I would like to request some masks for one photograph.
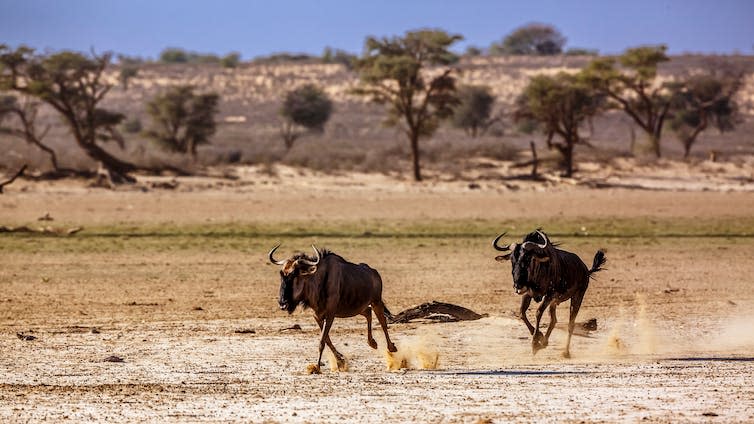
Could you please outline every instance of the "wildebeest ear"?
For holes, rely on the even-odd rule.
[[[500,262],[509,260],[512,253],[512,252],[504,255],[500,255],[495,257],[495,260]]]
[[[301,269],[300,274],[298,275],[304,276],[312,274],[316,272],[317,268],[317,266],[310,266],[305,269]]]

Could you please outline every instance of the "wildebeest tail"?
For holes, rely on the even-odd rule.
[[[389,322],[392,322],[394,317],[394,316],[383,302],[384,314],[385,316]]]
[[[602,266],[606,263],[607,259],[604,252],[602,250],[598,250],[594,257],[592,268],[589,271],[590,276],[594,273],[595,273],[602,270]]]

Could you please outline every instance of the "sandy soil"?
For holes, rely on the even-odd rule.
[[[288,176],[284,173],[265,182],[181,181],[177,190],[133,189],[114,191],[87,188],[82,183],[13,184],[0,199],[2,224],[33,224],[47,211],[55,220],[48,225],[80,225],[99,228],[99,235],[84,232],[71,237],[0,235],[0,420],[7,423],[49,420],[128,422],[148,421],[359,422],[750,422],[754,420],[753,351],[754,294],[754,240],[750,234],[698,234],[694,236],[560,237],[567,247],[589,262],[596,248],[606,248],[610,264],[589,289],[578,320],[597,318],[598,330],[572,339],[572,359],[561,358],[565,334],[559,323],[548,348],[533,357],[524,325],[514,315],[519,300],[512,292],[508,267],[493,261],[488,237],[471,234],[362,238],[270,234],[248,239],[171,234],[137,237],[109,236],[100,228],[135,228],[166,224],[209,228],[218,223],[358,222],[402,219],[411,222],[537,219],[546,228],[563,219],[583,219],[586,225],[599,219],[679,219],[729,223],[750,220],[754,197],[748,192],[700,191],[594,190],[566,183],[540,191],[532,186],[514,190],[486,185],[473,191],[461,183],[414,184],[372,176],[358,181],[345,177]],[[336,320],[332,340],[348,358],[350,371],[309,375],[305,370],[315,359],[319,333],[309,312],[284,313],[276,309],[277,268],[264,262],[266,250],[281,238],[288,253],[315,240],[353,260],[371,263],[386,280],[384,297],[394,312],[428,300],[448,301],[491,315],[479,321],[446,324],[416,323],[391,325],[390,332],[411,369],[389,370],[380,334],[376,336],[381,349],[375,352],[366,345],[364,319]],[[437,366],[424,369],[421,358],[437,356]],[[564,322],[568,305],[560,306],[559,315]],[[21,340],[16,333],[34,336],[36,340]],[[113,354],[124,362],[105,362]]]

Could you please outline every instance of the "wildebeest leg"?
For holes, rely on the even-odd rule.
[[[520,310],[520,315],[522,319],[526,325],[531,335],[535,334],[534,328],[528,319],[526,313],[530,305],[532,298],[527,295],[523,295]]]
[[[367,321],[367,341],[369,346],[374,349],[377,349],[378,346],[377,343],[373,337],[372,332],[372,311],[371,307],[367,307],[362,313],[365,317]]]
[[[543,335],[539,329],[542,316],[545,310],[550,303],[550,298],[545,298],[540,305],[537,310],[535,324],[535,332],[532,341],[532,351],[535,355],[539,349],[546,347],[546,340],[542,340],[544,339]]]
[[[345,363],[345,359],[343,355],[339,352],[336,349],[332,343],[329,337],[329,332],[327,333],[325,342],[335,356],[339,370]],[[324,320],[315,316],[318,325],[321,331],[323,330]],[[321,361],[321,354],[320,356],[320,363]]]
[[[385,337],[387,345],[388,351],[392,352],[396,352],[397,350],[396,346],[392,342],[389,337],[388,333],[387,324],[386,318],[384,312],[384,305],[380,302],[378,303],[376,302],[372,304],[372,308],[383,330]]]
[[[585,291],[583,291],[575,294],[571,299],[570,310],[570,315],[569,319],[567,340],[565,349],[563,353],[563,357],[570,358],[570,350],[569,350],[571,338],[573,332],[575,327],[575,322]]]
[[[320,339],[318,360],[314,369],[313,373],[319,374],[321,371],[320,369],[323,350],[329,339],[329,332],[334,320],[334,316],[324,317],[324,324],[322,327],[321,339]]]
[[[553,299],[549,306],[550,318],[550,322],[547,330],[545,334],[544,341],[542,347],[546,347],[548,344],[549,338],[557,322],[556,314],[556,310],[557,304]]]

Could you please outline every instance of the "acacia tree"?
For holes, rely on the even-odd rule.
[[[671,127],[677,134],[684,148],[684,157],[688,157],[691,149],[700,134],[712,124],[721,132],[732,130],[735,126],[738,115],[738,107],[734,97],[742,85],[741,74],[720,76],[712,74],[692,76],[682,83],[679,83],[674,93],[672,104],[672,118],[670,122]]]
[[[215,93],[199,94],[194,94],[194,87],[189,85],[178,85],[170,88],[163,93],[156,96],[147,104],[147,111],[152,120],[152,126],[144,133],[154,140],[161,147],[169,151],[191,154],[192,158],[196,160],[196,149],[198,145],[207,144],[216,129],[215,116],[218,111],[219,96]]]
[[[42,141],[51,127],[47,126],[40,132],[37,127],[36,120],[40,104],[26,96],[20,103],[16,96],[8,95],[4,95],[0,97],[0,134],[5,134],[20,138],[30,144],[33,145],[47,153],[55,171],[60,171],[60,169],[55,151],[42,142]]]
[[[661,157],[661,140],[664,124],[670,112],[673,95],[670,84],[660,84],[656,82],[658,65],[669,60],[665,53],[666,45],[633,48],[629,49],[617,58],[599,58],[591,62],[582,74],[584,80],[596,90],[612,100],[613,106],[624,111],[647,135],[651,146],[656,156]],[[618,65],[624,67],[619,70]]]
[[[565,177],[571,177],[573,173],[573,152],[576,145],[585,143],[585,139],[580,132],[581,127],[600,111],[604,102],[603,97],[576,75],[561,72],[554,76],[541,75],[533,77],[517,101],[517,109],[514,116],[517,121],[528,120],[536,122],[546,136],[548,148],[556,148],[564,158],[562,162]],[[561,141],[555,141],[556,135]]]
[[[88,57],[78,53],[66,51],[48,55],[34,55],[34,50],[23,46],[13,50],[4,45],[0,45],[0,89],[11,90],[26,96],[36,98],[50,106],[59,113],[78,145],[88,156],[102,164],[115,182],[135,181],[128,173],[138,168],[135,165],[115,157],[102,147],[99,142],[115,141],[122,149],[124,143],[116,127],[125,118],[122,114],[105,109],[99,106],[112,86],[102,80],[103,73],[112,58],[110,53]]]
[[[458,88],[457,95],[459,102],[453,109],[453,115],[451,121],[455,127],[463,129],[466,133],[472,137],[476,137],[484,134],[489,127],[494,123],[500,121],[500,118],[491,118],[492,107],[495,101],[495,97],[490,91],[489,87],[469,85],[471,86],[462,86]]]
[[[419,140],[423,137],[429,137],[434,134],[441,120],[452,114],[452,108],[458,101],[455,95],[455,79],[451,74],[453,69],[447,68],[431,74],[425,69],[431,66],[446,66],[458,61],[457,57],[447,49],[454,43],[462,39],[461,35],[452,35],[440,30],[421,30],[407,32],[403,37],[380,38],[367,37],[364,56],[356,62],[356,68],[360,75],[361,86],[353,91],[357,94],[369,96],[373,102],[387,105],[388,115],[385,125],[400,127],[407,136],[411,149],[414,180],[421,181]]]
[[[493,43],[489,51],[494,55],[554,55],[562,53],[566,38],[554,27],[548,24],[534,23],[530,23],[515,30],[504,38],[501,43]]]
[[[302,134],[296,127],[302,127],[309,131],[316,132],[320,132],[324,131],[324,126],[329,119],[333,109],[333,103],[327,94],[314,84],[307,84],[287,92],[282,106],[279,112],[283,120],[281,130],[281,134],[284,140],[286,150],[290,150],[294,143]]]

